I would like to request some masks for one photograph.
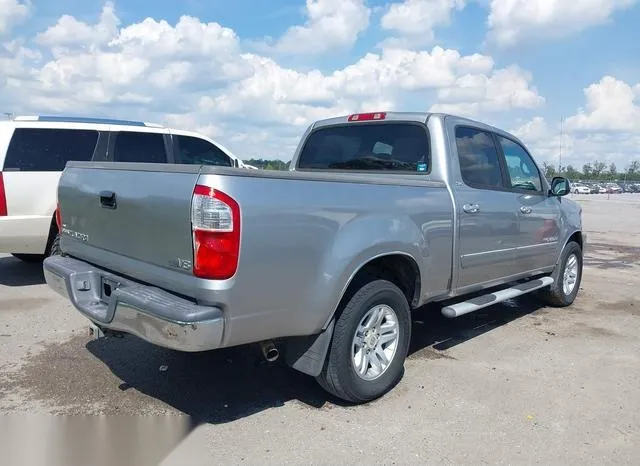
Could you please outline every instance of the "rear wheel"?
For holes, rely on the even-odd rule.
[[[557,307],[563,307],[571,305],[574,301],[578,293],[582,277],[583,261],[582,249],[578,243],[571,241],[565,247],[562,253],[559,261],[551,276],[555,280],[552,285],[540,291],[540,295],[545,303]]]
[[[323,370],[317,379],[323,388],[337,397],[352,403],[362,403],[378,398],[393,388],[402,377],[411,335],[411,319],[409,303],[401,290],[394,284],[386,280],[376,280],[363,285],[345,305],[336,322],[332,340]]]
[[[55,238],[53,240],[49,249],[49,256],[59,255],[63,255],[60,249],[60,234],[56,234]]]

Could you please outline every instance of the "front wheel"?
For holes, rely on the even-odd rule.
[[[583,260],[582,249],[578,243],[571,241],[565,247],[562,253],[559,261],[551,276],[554,278],[554,283],[540,292],[541,297],[546,304],[558,307],[565,307],[571,305],[575,299],[579,290],[582,276],[583,264]]]
[[[411,335],[411,316],[409,304],[403,292],[394,284],[386,280],[375,280],[366,284],[356,292],[344,307],[336,322],[332,340],[324,367],[317,380],[325,390],[346,401],[354,403],[363,403],[378,398],[393,388],[403,376],[404,362],[408,352]]]

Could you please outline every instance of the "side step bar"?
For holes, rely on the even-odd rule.
[[[550,285],[554,283],[554,279],[550,277],[546,276],[541,278],[528,281],[515,286],[497,291],[465,301],[444,307],[441,311],[444,316],[450,318],[455,318],[465,314],[473,312],[481,309],[525,294]]]

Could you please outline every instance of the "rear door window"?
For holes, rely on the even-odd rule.
[[[36,171],[41,172],[62,171],[68,161],[90,161],[93,156],[98,139],[99,132],[94,130],[35,128],[17,128],[14,132],[7,153],[4,166],[4,171]]]
[[[456,145],[461,173],[464,183],[471,187],[481,189],[499,189],[504,187],[503,178],[499,155],[492,133],[469,127],[456,127],[455,131]]]
[[[323,127],[312,132],[303,146],[298,163],[298,168],[302,169],[383,171],[394,172],[430,172],[430,162],[429,140],[427,130],[423,125],[402,122],[385,122]]]
[[[229,167],[233,166],[231,158],[219,148],[206,140],[199,138],[187,136],[175,136],[174,138],[178,147],[178,158],[177,163],[188,164],[225,166]]]
[[[167,154],[165,146],[163,134],[159,133],[152,133],[128,131],[113,132],[111,137],[115,137],[114,152],[114,161],[123,162],[154,163],[167,163]]]

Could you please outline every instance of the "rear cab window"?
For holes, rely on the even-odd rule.
[[[79,129],[27,128],[16,128],[8,148],[3,169],[5,171],[28,171],[39,172],[62,171],[68,161],[90,161],[95,151],[99,134],[98,130]]]
[[[311,132],[304,144],[297,162],[297,169],[371,171],[378,171],[408,173],[429,173],[431,161],[427,128],[423,124],[408,122],[388,121],[384,122],[349,124],[321,127]]]

